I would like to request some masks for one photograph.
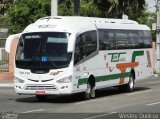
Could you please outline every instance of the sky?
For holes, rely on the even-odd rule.
[[[156,10],[156,6],[155,8],[156,2],[158,0],[145,0],[148,5],[148,11],[153,12],[157,11]]]

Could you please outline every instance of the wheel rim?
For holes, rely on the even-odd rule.
[[[91,87],[88,83],[87,85],[87,88],[85,92],[85,93],[89,95],[91,91]]]
[[[134,87],[134,82],[132,77],[130,77],[129,85],[130,89],[133,89]]]

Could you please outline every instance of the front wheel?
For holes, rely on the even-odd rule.
[[[91,98],[95,98],[95,86],[91,86],[91,84],[87,83],[87,87],[84,93],[83,92],[83,97],[86,101],[87,100]]]

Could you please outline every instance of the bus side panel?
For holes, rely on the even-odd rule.
[[[135,50],[121,50],[99,51],[99,54],[92,58],[84,62],[82,66],[81,64],[80,70],[81,68],[81,73],[83,77],[83,78],[78,81],[79,82],[78,87],[83,90],[83,88],[85,88],[86,81],[89,76],[89,75],[93,74],[96,79],[96,87],[97,89],[105,87],[115,86],[124,84],[128,83],[131,70],[134,70],[135,74],[136,81],[141,80],[139,79],[144,79],[153,75],[153,72],[151,66],[151,59],[152,54],[151,49],[137,49]]]

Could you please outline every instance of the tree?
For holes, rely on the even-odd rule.
[[[23,29],[28,25],[34,22],[38,19],[42,17],[50,15],[50,1],[48,0],[16,0],[12,7],[8,10],[6,17],[7,22],[8,20],[9,29],[10,33],[15,33],[22,32]]]
[[[145,11],[137,18],[137,22],[139,22],[141,24],[145,24],[151,28],[152,30],[152,24],[155,23],[156,23],[156,14],[154,13],[149,12]],[[156,39],[156,31],[152,31],[152,38],[154,42]]]
[[[73,0],[69,1],[71,0],[59,0],[58,3],[59,4],[58,9],[58,15],[61,16],[73,16],[74,15],[74,11]]]
[[[4,15],[5,11],[7,11],[9,7],[13,4],[14,0],[1,0],[0,3],[0,14],[3,15]]]
[[[81,0],[81,4],[80,13],[81,16],[98,17],[117,18],[121,18],[122,14],[124,13],[128,15],[130,19],[132,19],[137,20],[137,19],[141,14],[144,9],[145,1],[146,0]],[[21,32],[27,25],[32,23],[38,19],[45,16],[50,16],[50,0],[15,0],[14,4],[8,9],[4,21],[7,21],[7,26],[8,24],[10,33],[14,33]],[[58,15],[63,16],[70,16],[74,15],[73,10],[74,12],[73,4],[74,6],[73,1],[75,0],[59,0]]]
[[[4,15],[8,9],[9,9],[12,4],[13,4],[14,0],[1,0],[0,3],[0,29],[2,27],[6,27],[6,23]]]
[[[145,0],[119,0],[119,12],[120,10],[119,18],[121,14],[122,16],[123,13],[129,16],[130,19],[137,20],[138,17],[142,15],[145,10],[146,4]]]
[[[93,0],[94,5],[97,6],[97,7],[100,12],[99,16],[97,17],[105,17],[103,18],[110,17],[116,17],[117,18],[118,9],[119,1],[120,0]],[[113,15],[110,15],[111,14]]]
[[[130,19],[136,19],[139,14],[141,14],[145,8],[145,0],[94,0],[94,3],[100,11],[101,12],[100,17],[113,18],[122,18],[123,13],[129,16]]]

